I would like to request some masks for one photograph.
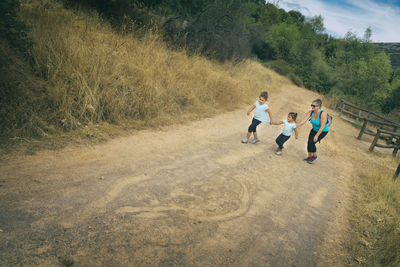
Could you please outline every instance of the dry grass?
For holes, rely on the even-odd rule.
[[[334,119],[331,130],[334,130],[321,148],[333,153],[338,157],[344,158],[354,169],[354,176],[345,178],[351,185],[349,191],[343,190],[343,196],[348,195],[349,199],[346,203],[346,219],[343,223],[347,230],[343,235],[344,243],[343,251],[338,251],[341,263],[333,266],[400,266],[400,180],[394,183],[392,177],[397,167],[399,159],[393,159],[391,154],[392,150],[380,148],[376,148],[372,153],[367,150],[374,137],[364,136],[362,141],[355,139],[360,130],[350,126],[353,122],[347,120],[344,115],[340,120],[337,113],[333,111]],[[335,105],[331,99],[323,99],[324,106],[330,105],[330,100]]]
[[[396,162],[389,158],[375,155],[371,155],[369,160],[364,162],[356,188],[351,209],[351,225],[348,246],[349,250],[348,265],[353,266],[400,266],[400,182],[393,183],[392,177],[394,173],[394,166],[398,166]]]
[[[212,115],[218,112],[232,110],[254,98],[261,91],[270,91],[277,87],[284,78],[275,74],[254,61],[245,61],[237,63],[229,62],[221,65],[198,56],[189,57],[184,51],[170,51],[155,32],[150,32],[140,39],[132,35],[118,35],[94,13],[88,14],[64,9],[59,3],[50,0],[25,2],[21,11],[21,16],[32,28],[32,36],[35,43],[33,53],[34,63],[32,70],[41,80],[41,86],[44,90],[46,105],[42,108],[43,114],[34,114],[42,118],[47,124],[41,126],[40,136],[46,135],[50,129],[61,129],[65,131],[84,128],[91,125],[106,122],[113,124],[125,124],[130,122],[134,127],[145,124],[155,126],[196,119]]]
[[[0,154],[12,149],[19,143],[36,144],[38,139],[45,141],[52,139],[51,143],[62,143],[72,139],[96,138],[103,139],[116,134],[120,134],[128,129],[142,129],[148,127],[156,127],[208,117],[219,113],[232,110],[250,102],[262,91],[272,91],[288,80],[254,61],[228,62],[222,64],[208,60],[199,56],[188,56],[185,51],[173,51],[162,41],[157,33],[149,32],[144,36],[140,33],[140,38],[133,33],[128,35],[118,34],[95,13],[80,12],[66,9],[56,0],[27,1],[22,1],[20,16],[32,29],[31,34],[34,44],[31,64],[15,60],[9,68],[10,75],[9,92],[18,88],[17,96],[1,102],[6,109],[0,109],[0,116],[3,122],[0,132]]]

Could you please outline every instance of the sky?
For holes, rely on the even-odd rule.
[[[287,11],[293,10],[297,10],[307,17],[322,16],[324,20],[325,32],[337,38],[343,38],[347,32],[351,32],[360,38],[363,38],[366,29],[370,27],[372,31],[371,41],[376,42],[400,42],[400,0],[277,0],[268,2],[273,3]]]

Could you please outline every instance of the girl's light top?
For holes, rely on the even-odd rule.
[[[313,127],[314,131],[318,132],[321,126],[321,123],[320,118],[322,110],[319,110],[319,112],[316,120],[313,119],[313,114],[314,112],[311,113],[310,121]],[[329,130],[329,125],[326,123],[324,128],[323,131],[324,132],[328,132]]]
[[[282,121],[284,122],[284,127],[282,133],[283,135],[287,136],[291,136],[291,135],[294,131],[294,130],[296,127],[296,123],[292,122],[293,123],[290,123],[286,120]]]
[[[270,123],[270,119],[268,115],[267,111],[269,108],[267,104],[266,103],[261,105],[258,100],[253,104],[255,105],[255,109],[254,118],[262,122],[268,123],[268,124]]]

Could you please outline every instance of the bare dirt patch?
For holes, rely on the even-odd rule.
[[[246,116],[246,108],[185,125],[170,127],[160,131],[143,131],[132,136],[115,139],[105,144],[90,146],[70,146],[58,151],[42,151],[34,155],[14,158],[2,162],[0,168],[0,234],[2,241],[0,247],[0,265],[68,265],[85,266],[173,265],[292,266],[310,266],[340,263],[343,254],[340,249],[346,222],[346,211],[344,207],[347,203],[353,172],[353,163],[343,152],[348,145],[365,154],[363,147],[354,142],[355,130],[338,119],[334,121],[334,128],[319,146],[320,159],[314,166],[304,162],[309,125],[300,128],[300,138],[288,140],[283,156],[276,156],[274,140],[281,131],[281,126],[259,126],[260,141],[257,145],[239,143],[246,131],[251,118]],[[287,86],[272,94],[269,103],[275,120],[284,119],[289,111],[297,111],[302,118],[316,94],[299,88]]]

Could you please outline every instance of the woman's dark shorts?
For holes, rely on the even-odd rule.
[[[316,144],[316,143],[321,141],[328,133],[329,132],[322,132],[318,137],[318,138],[317,142],[314,142],[314,136],[318,133],[313,129],[311,129],[308,139],[307,151],[310,153],[313,153],[317,151]]]

